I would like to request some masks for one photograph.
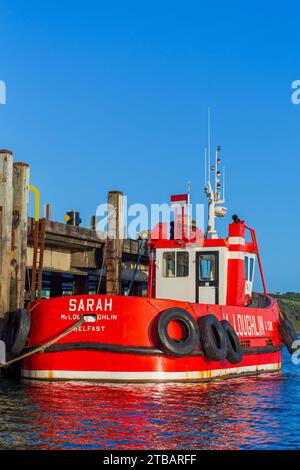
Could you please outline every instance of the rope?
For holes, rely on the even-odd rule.
[[[147,304],[148,302],[155,310],[156,308],[156,311],[160,312],[161,310],[153,303],[149,300],[147,300]]]
[[[103,251],[102,264],[100,270],[100,274],[98,282],[97,290],[96,293],[99,294],[102,280],[103,274],[104,266],[106,255],[107,242],[106,240]]]
[[[0,369],[3,368],[10,366],[12,364],[32,355],[39,352],[43,352],[52,345],[54,344],[62,338],[69,334],[71,332],[76,328],[80,326],[86,321],[84,316],[82,316],[78,321],[69,327],[55,338],[47,343],[43,344],[45,345],[38,346],[29,352],[23,354],[11,360],[4,363],[0,364]]]
[[[129,287],[126,293],[126,296],[129,296],[134,282],[135,280],[139,265],[140,265],[141,261],[142,253],[144,253],[144,250],[146,241],[145,239],[141,239],[140,245],[138,251],[138,256],[134,271],[131,279]]]
[[[26,274],[27,280],[29,291],[30,293],[31,291],[31,281],[30,274],[29,270],[30,272],[28,265],[28,259],[27,250],[26,253]]]
[[[99,294],[100,291],[103,274],[104,266],[106,255],[108,239],[108,234],[104,245],[103,253],[102,262],[98,284],[96,293]],[[114,208],[108,213],[107,220],[116,212],[116,208]]]

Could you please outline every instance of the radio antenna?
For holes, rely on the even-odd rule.
[[[208,181],[210,184],[210,180],[211,162],[211,109],[212,108],[208,107],[208,117],[207,115],[208,121],[208,152],[207,150],[208,156]]]
[[[205,192],[208,199],[208,222],[207,226],[206,237],[211,239],[218,237],[215,227],[215,217],[222,217],[226,214],[227,210],[226,208],[219,205],[225,203],[225,172],[223,167],[223,191],[221,188],[221,172],[219,168],[221,161],[220,155],[221,147],[219,146],[216,147],[214,164],[211,166],[211,108],[208,107],[208,149],[207,154],[205,148],[205,176],[207,172],[207,180],[205,187]],[[207,171],[206,170],[206,165],[208,165]],[[211,176],[213,176],[212,182],[211,180]]]
[[[206,192],[207,189],[207,184],[208,180],[207,171],[207,149],[205,146],[204,157],[204,171],[205,175],[204,177],[205,181],[205,185],[204,188]]]
[[[187,203],[189,206],[190,202],[190,190],[191,184],[189,179],[187,182]]]

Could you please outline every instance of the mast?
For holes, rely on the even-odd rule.
[[[212,108],[208,107],[208,144],[208,180],[210,180],[210,168],[211,162],[210,164],[211,152],[211,109]]]
[[[187,182],[187,204],[190,205],[190,192],[191,184],[189,179]]]
[[[187,182],[187,197],[186,214],[184,210],[184,220],[181,222],[184,224],[185,228],[185,234],[188,238],[190,237],[191,225],[191,184],[189,179]]]
[[[208,220],[206,237],[210,239],[219,238],[215,226],[215,217],[222,217],[226,215],[227,209],[219,205],[225,203],[225,172],[223,172],[223,192],[221,197],[221,172],[219,168],[221,161],[220,155],[221,147],[217,146],[215,153],[215,160],[214,165],[211,165],[210,151],[211,145],[210,138],[211,140],[211,126],[210,122],[211,116],[210,108],[208,108],[208,148],[207,157],[205,151],[205,168],[208,167],[207,172],[207,180],[205,188],[205,192],[208,199]],[[211,173],[213,173],[213,187],[211,180]],[[206,168],[205,173],[206,175]]]

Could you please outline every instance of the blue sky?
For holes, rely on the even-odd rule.
[[[193,202],[203,202],[203,154],[207,132],[206,115],[208,106],[212,107],[212,145],[222,145],[222,157],[226,163],[228,222],[232,213],[237,213],[257,230],[269,290],[299,290],[300,257],[297,245],[300,227],[299,212],[299,139],[300,107],[291,103],[291,82],[300,78],[299,19],[300,7],[295,3],[216,1],[150,1],[26,1],[2,0],[0,5],[1,31],[0,79],[5,80],[7,87],[7,104],[0,107],[0,147],[12,149],[16,160],[28,162],[31,168],[31,182],[41,189],[42,202],[53,203],[55,220],[61,220],[67,209],[80,210],[84,225],[111,189],[124,190],[131,202],[167,202],[170,194],[183,192],[190,177]]]

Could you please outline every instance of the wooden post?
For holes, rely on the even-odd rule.
[[[27,164],[18,162],[13,165],[13,209],[12,226],[11,257],[10,280],[10,310],[16,310],[24,307],[25,280],[26,274],[26,261],[27,239],[28,217],[29,183],[29,167]]]
[[[62,296],[63,291],[62,288],[62,277],[58,274],[52,274],[50,280],[50,298],[58,297]]]
[[[84,276],[76,275],[74,276],[73,287],[74,295],[78,295],[87,294],[89,293],[89,287],[88,280],[89,282],[88,276]]]
[[[0,317],[3,317],[5,313],[9,310],[10,296],[10,259],[11,245],[12,223],[13,193],[12,179],[13,171],[13,155],[11,151],[7,150],[0,150],[0,232]]]
[[[119,295],[121,292],[121,277],[122,253],[124,234],[123,200],[123,193],[119,191],[110,191],[108,195],[109,214],[108,217],[108,238],[106,242],[105,269],[106,267],[106,293],[110,295]]]
[[[40,221],[39,228],[39,251],[38,269],[37,286],[37,299],[41,299],[42,290],[43,272],[44,259],[45,239],[45,225],[46,221],[44,218]]]

